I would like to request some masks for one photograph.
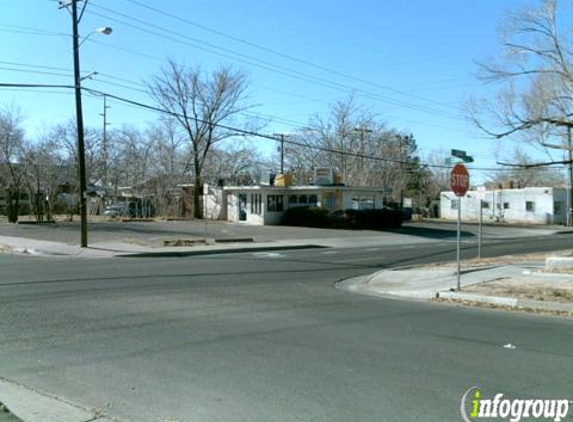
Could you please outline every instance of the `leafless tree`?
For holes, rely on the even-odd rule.
[[[520,136],[525,140],[539,144],[549,137],[558,137],[564,140],[565,129],[573,127],[573,43],[570,35],[571,28],[564,27],[559,16],[558,0],[543,0],[540,6],[525,8],[509,14],[501,26],[501,51],[498,57],[481,64],[479,76],[485,81],[499,85],[496,95],[489,99],[475,99],[469,102],[468,109],[470,118],[476,126],[488,135],[497,138],[504,138],[513,135]]]
[[[221,141],[239,135],[229,127],[241,112],[248,108],[243,104],[246,99],[247,78],[244,73],[236,71],[229,67],[224,67],[209,74],[204,73],[200,68],[190,68],[170,60],[160,74],[156,76],[149,85],[149,91],[160,107],[170,112],[184,130],[191,146],[193,176],[194,180],[194,217],[201,218],[200,199],[204,168],[207,159],[213,146]]]
[[[227,183],[238,185],[245,185],[254,184],[258,176],[257,171],[259,163],[261,159],[252,147],[251,147],[240,142],[233,145],[222,148],[214,148],[206,164],[205,180],[213,184],[222,179]]]
[[[57,151],[57,146],[51,137],[49,135],[42,136],[35,142],[28,144],[25,149],[22,162],[25,168],[25,181],[32,204],[31,204],[38,221],[42,220],[45,213],[49,221],[52,217],[52,213],[54,209],[59,188],[69,182],[66,177],[68,168],[70,163],[59,155]]]
[[[304,167],[306,163],[307,174],[312,174],[312,167],[330,167],[343,176],[343,182],[350,186],[384,187],[393,193],[391,199],[396,200],[402,197],[406,189],[412,185],[412,176],[419,168],[416,143],[413,136],[389,128],[368,110],[356,103],[352,96],[345,100],[335,103],[326,118],[318,115],[311,118],[308,127],[301,130],[301,136],[297,137],[297,143],[303,142],[303,146],[292,146],[288,156],[291,167],[305,176]]]
[[[504,171],[492,173],[489,178],[489,183],[495,186],[508,184],[512,185],[516,188],[531,187],[554,186],[561,186],[565,185],[564,175],[561,169],[544,166],[527,167],[534,164],[533,158],[519,148],[516,148],[506,161],[514,165],[511,167],[507,167]]]
[[[20,194],[25,175],[24,168],[21,162],[24,154],[25,146],[24,132],[21,126],[22,122],[22,116],[20,111],[17,107],[12,105],[0,109],[0,166],[0,181],[4,178],[4,188],[6,192],[6,207],[9,221],[14,223],[18,221]]]

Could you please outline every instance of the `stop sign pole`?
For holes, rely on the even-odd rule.
[[[452,169],[450,175],[450,187],[458,198],[457,214],[457,251],[456,255],[457,259],[457,291],[461,290],[461,248],[461,197],[464,197],[469,187],[469,180],[470,180],[468,171],[463,164],[456,164]]]

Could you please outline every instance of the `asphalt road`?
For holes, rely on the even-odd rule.
[[[0,255],[0,376],[33,387],[126,421],[345,421],[458,421],[461,397],[472,385],[480,386],[485,397],[499,392],[518,398],[573,398],[571,383],[573,376],[573,324],[570,320],[425,303],[387,300],[349,294],[333,288],[337,281],[381,268],[452,259],[454,243],[449,239],[418,243],[374,248],[322,249],[202,257],[98,260],[51,259]],[[527,239],[499,239],[489,242],[484,252],[494,255],[537,249],[569,247],[571,242],[566,234]],[[466,254],[475,253],[473,238],[464,243]],[[503,348],[511,342],[516,349]]]

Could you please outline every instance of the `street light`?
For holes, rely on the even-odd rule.
[[[91,35],[98,33],[105,35],[110,35],[113,31],[114,30],[110,27],[105,26],[96,29],[83,38],[81,42],[79,42],[79,46],[83,45],[84,41],[85,43]]]
[[[78,144],[79,177],[80,181],[80,212],[81,248],[88,247],[87,205],[86,201],[87,186],[86,175],[85,152],[84,131],[81,92],[81,83],[82,79],[80,73],[79,47],[94,33],[100,33],[108,36],[113,30],[109,27],[101,27],[91,33],[80,42],[80,38],[78,30],[78,26],[84,11],[78,18],[77,4],[79,0],[70,0],[69,3],[60,2],[60,8],[66,7],[71,7],[73,38],[74,83],[75,93],[76,117]],[[87,3],[84,3],[84,10]]]

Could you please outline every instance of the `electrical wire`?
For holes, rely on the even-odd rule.
[[[319,151],[359,158],[404,165],[408,165],[417,164],[410,161],[399,160],[363,154],[309,144],[287,138],[283,138],[276,136],[230,126],[218,123],[217,124],[208,122],[202,119],[197,119],[198,123],[209,124],[220,129],[234,132],[239,136],[260,138],[297,146],[309,148]],[[185,118],[185,116],[181,114],[154,106],[112,94],[88,88],[81,88],[86,91],[99,96],[105,96],[116,101],[174,117]],[[427,163],[422,163],[421,160],[418,164],[423,168],[451,169],[451,165],[443,165]],[[479,171],[507,171],[507,169],[493,168],[485,168],[468,166],[468,170]]]
[[[400,100],[392,99],[348,85],[334,82],[299,71],[277,66],[273,63],[255,58],[235,51],[227,48],[218,46],[195,38],[183,35],[177,32],[154,24],[150,22],[135,18],[112,10],[104,7],[94,5],[95,8],[106,11],[111,14],[125,18],[143,25],[143,27],[113,17],[102,13],[94,12],[90,10],[87,12],[93,15],[101,17],[132,28],[142,32],[148,34],[196,48],[203,51],[277,73],[296,79],[304,81],[328,88],[346,92],[356,92],[358,95],[395,106],[432,114],[456,120],[459,120],[459,116],[449,113],[414,104],[410,104]],[[166,35],[149,28],[156,29],[170,35]]]
[[[135,0],[123,0],[138,6],[186,24],[199,28],[203,30],[256,49],[287,59],[296,63],[305,65],[327,73],[329,73],[350,80],[389,91],[394,93],[424,101],[445,107],[455,109],[449,104],[416,95],[358,77],[351,75],[296,57],[238,37],[230,35],[224,32],[210,28],[206,26],[144,4]]]

